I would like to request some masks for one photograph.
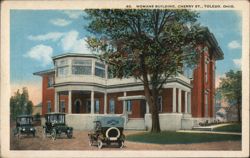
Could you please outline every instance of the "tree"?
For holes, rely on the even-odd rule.
[[[19,115],[24,114],[28,115],[32,114],[32,111],[33,105],[32,101],[29,100],[29,97],[27,88],[24,87],[21,94],[19,90],[17,90],[17,92],[13,95],[15,96],[11,96],[10,101],[10,109],[11,113],[10,114],[12,119],[14,119]]]
[[[219,88],[218,88],[220,92],[221,92],[223,97],[225,97],[229,104],[230,102],[231,106],[232,104],[236,104],[237,108],[238,121],[241,122],[241,113],[242,95],[242,72],[240,71],[235,71],[231,70],[225,74],[227,76],[223,78],[220,78],[220,83]]]
[[[131,76],[141,80],[143,84],[146,100],[149,106],[149,110],[152,116],[152,127],[151,132],[160,132],[159,116],[158,112],[157,103],[159,92],[170,77],[175,76],[182,71],[182,66],[193,66],[197,62],[201,48],[197,46],[202,39],[200,26],[195,24],[198,16],[196,12],[185,10],[110,10],[86,10],[87,15],[86,17],[89,21],[88,29],[93,35],[86,40],[90,48],[99,53],[102,60],[109,64],[109,69],[113,76],[118,78],[131,77]]]

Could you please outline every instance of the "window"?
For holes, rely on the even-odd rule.
[[[101,63],[97,62],[95,62],[95,75],[100,77],[105,78],[105,65]]]
[[[157,104],[158,106],[158,112],[162,112],[162,96],[158,96]]]
[[[90,113],[91,111],[91,102],[92,101],[88,100],[86,102],[86,113]]]
[[[100,111],[100,104],[99,99],[96,99],[95,102],[94,112],[97,113],[101,112]]]
[[[114,99],[110,99],[109,104],[109,113],[114,114],[115,112],[115,104]]]
[[[54,80],[53,76],[49,76],[48,79],[48,88],[53,86],[54,82]]]
[[[207,58],[205,58],[205,81],[207,84],[208,80],[208,64],[209,62]]]
[[[65,112],[65,101],[63,100],[64,101],[60,101],[60,112]]]
[[[92,73],[91,74],[92,68],[92,60],[81,60],[77,59],[79,60],[73,60],[72,63],[72,74],[79,75],[91,75]]]
[[[47,112],[50,113],[51,111],[51,101],[48,101],[47,104]]]
[[[126,108],[128,113],[132,113],[132,101],[131,100],[127,100],[126,103]]]
[[[57,70],[57,76],[59,77],[63,77],[68,75],[68,61],[66,60],[60,60],[62,61],[58,61],[56,64]]]
[[[208,117],[208,95],[206,91],[205,94],[205,117]]]

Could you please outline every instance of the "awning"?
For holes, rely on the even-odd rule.
[[[128,96],[118,97],[118,100],[122,101],[127,100],[137,100],[142,99],[140,100],[145,99],[145,96],[141,95],[137,95],[135,96]]]

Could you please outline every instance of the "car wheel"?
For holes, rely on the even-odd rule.
[[[120,148],[123,148],[124,146],[124,141],[119,141],[119,143],[118,143]]]
[[[99,138],[97,144],[99,149],[101,149],[103,145],[102,139],[101,141]]]
[[[47,137],[46,128],[44,128],[43,131],[43,138],[46,138]]]
[[[92,146],[93,145],[93,141],[90,137],[89,139],[89,146]]]
[[[51,135],[53,142],[56,138],[56,131],[57,130],[53,129]]]
[[[67,138],[70,138],[68,139],[72,138],[72,134],[73,136],[72,132],[68,133],[67,134]]]

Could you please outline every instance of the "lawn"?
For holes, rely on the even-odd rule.
[[[240,123],[234,123],[232,124],[216,128],[213,129],[213,131],[228,132],[241,132],[242,131],[242,127]]]
[[[165,132],[158,133],[142,132],[144,133],[135,134],[126,136],[126,140],[131,141],[147,143],[162,144],[184,144],[199,143],[208,142],[227,141],[239,141],[241,140],[241,136],[239,135],[228,135],[216,134],[196,133],[180,133],[176,132],[164,131]]]

